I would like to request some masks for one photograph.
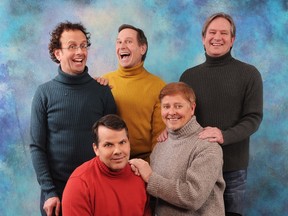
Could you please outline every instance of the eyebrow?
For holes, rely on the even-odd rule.
[[[66,42],[68,43],[78,43],[76,41],[70,40],[68,41]],[[89,42],[85,39],[86,40],[83,40],[80,44]]]
[[[128,37],[124,38],[124,40],[131,39],[133,39],[133,37]],[[122,40],[119,38],[117,38],[117,40]]]

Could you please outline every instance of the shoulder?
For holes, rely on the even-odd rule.
[[[260,73],[256,67],[256,66],[253,65],[242,61],[234,58],[235,65],[236,64],[237,64],[239,68],[245,72],[252,73],[256,75],[260,75]]]
[[[154,74],[150,72],[145,69],[148,75],[149,79],[156,81],[154,82],[164,83],[165,85],[165,83],[159,76]]]
[[[70,177],[71,178],[85,176],[85,174],[89,173],[94,169],[95,165],[95,158],[94,158],[90,160],[77,167],[73,172]]]
[[[189,76],[198,72],[200,72],[198,71],[202,68],[203,64],[204,63],[197,65],[193,67],[191,67],[185,70],[180,77],[180,79],[186,76]]]
[[[117,76],[117,72],[116,71],[112,71],[107,73],[106,73],[101,77],[108,78],[108,79],[116,76]]]
[[[196,147],[196,151],[203,152],[205,152],[205,154],[213,155],[213,154],[218,156],[222,158],[222,148],[219,143],[213,142],[209,142],[206,140],[198,139]]]

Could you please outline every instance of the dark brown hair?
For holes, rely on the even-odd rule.
[[[143,30],[140,29],[128,24],[122,24],[118,29],[118,33],[122,31],[124,29],[132,29],[136,31],[137,33],[137,40],[139,45],[146,45],[147,49],[146,47],[146,51],[145,53],[142,57],[142,61],[144,61],[146,57],[148,50],[148,42],[146,37],[143,31]]]
[[[72,23],[68,21],[64,22],[62,22],[57,25],[50,35],[51,35],[50,42],[48,47],[49,49],[49,53],[52,60],[53,61],[57,63],[61,63],[59,61],[54,54],[54,51],[61,48],[61,44],[60,39],[63,32],[66,31],[73,30],[71,31],[78,30],[79,30],[83,32],[86,37],[88,48],[91,44],[90,39],[90,34],[86,29],[81,23]]]
[[[104,116],[97,121],[93,126],[92,129],[93,141],[98,148],[99,140],[99,135],[98,130],[99,126],[103,126],[110,129],[119,131],[123,129],[125,129],[127,136],[129,139],[128,133],[128,129],[126,124],[123,119],[118,116],[118,115],[113,114],[109,114],[105,116]]]

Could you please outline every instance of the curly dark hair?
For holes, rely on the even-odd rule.
[[[51,35],[50,42],[48,47],[50,56],[53,62],[60,63],[59,61],[54,54],[54,51],[61,48],[61,44],[60,39],[63,32],[69,30],[78,30],[82,31],[85,34],[87,41],[88,48],[91,44],[90,39],[90,35],[91,35],[81,23],[72,23],[68,21],[64,22],[62,22],[57,25],[50,35]]]

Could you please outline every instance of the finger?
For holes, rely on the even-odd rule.
[[[60,206],[61,206],[60,202],[57,202],[57,204],[55,210],[55,215],[58,216],[60,215]]]

